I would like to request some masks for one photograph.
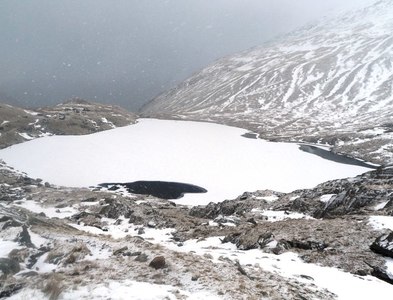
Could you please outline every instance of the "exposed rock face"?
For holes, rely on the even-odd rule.
[[[272,140],[321,142],[333,146],[335,151],[344,153],[378,163],[392,163],[393,96],[392,83],[393,41],[391,34],[393,27],[393,3],[388,0],[383,0],[365,9],[343,15],[332,20],[323,20],[313,26],[308,26],[264,45],[220,60],[196,74],[170,91],[161,95],[143,108],[141,113],[151,116],[178,118],[192,120],[202,120],[235,125],[259,133],[260,137]]]
[[[78,98],[74,98],[67,102],[51,107],[47,107],[34,110],[27,110],[0,103],[0,148],[4,148],[11,145],[47,135],[79,135],[88,134],[100,131],[128,125],[135,123],[136,119],[136,115],[116,106],[93,103]]]

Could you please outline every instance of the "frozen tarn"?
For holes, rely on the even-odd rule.
[[[248,131],[243,129],[209,123],[147,119],[140,119],[137,124],[84,136],[55,136],[38,139],[0,150],[0,158],[15,168],[27,172],[29,176],[43,179],[57,185],[81,187],[94,186],[106,182],[163,181],[186,183],[204,188],[209,192],[202,194],[187,194],[176,203],[194,205],[233,199],[244,192],[265,189],[288,192],[298,189],[311,188],[320,183],[329,180],[355,176],[369,170],[368,168],[337,163],[300,151],[297,145],[292,143],[275,143],[257,139],[246,139],[241,136]]]

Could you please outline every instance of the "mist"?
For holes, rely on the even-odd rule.
[[[334,0],[161,0],[106,0],[1,0],[0,5],[0,54],[0,102],[7,102],[14,105],[29,107],[52,105],[75,96],[98,102],[117,104],[134,111],[158,94],[171,88],[195,72],[221,57],[262,44],[276,36],[290,31],[326,16],[374,2],[373,0],[354,0],[350,1]]]

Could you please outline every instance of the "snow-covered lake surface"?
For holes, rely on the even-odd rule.
[[[289,143],[274,143],[256,139],[250,139],[242,137],[248,130],[209,123],[182,121],[147,119],[140,119],[137,124],[84,136],[57,136],[45,137],[9,147],[0,151],[0,158],[10,165],[32,177],[40,178],[51,183],[59,185],[81,187],[91,186],[107,182],[131,182],[140,180],[169,181],[187,183],[197,185],[208,190],[206,194],[188,194],[176,202],[190,205],[205,204],[211,201],[216,202],[234,198],[246,191],[254,191],[260,189],[270,189],[283,192],[289,192],[296,189],[313,187],[319,183],[333,179],[351,177],[370,170],[364,167],[336,163],[299,150],[297,144]]]

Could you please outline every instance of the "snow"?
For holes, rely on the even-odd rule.
[[[328,202],[330,201],[332,197],[336,195],[337,194],[324,194],[326,195],[322,195],[320,198],[320,201],[323,202],[327,203]]]
[[[379,230],[388,229],[393,230],[393,216],[371,216],[369,219],[369,223],[374,229]]]
[[[363,167],[340,164],[300,151],[297,145],[292,143],[276,143],[253,139],[246,139],[241,136],[249,131],[237,128],[209,123],[147,119],[140,119],[137,124],[84,136],[57,136],[47,137],[12,146],[0,151],[0,157],[10,165],[26,172],[29,176],[41,178],[53,184],[80,187],[93,186],[107,182],[129,182],[141,180],[174,181],[197,185],[208,190],[206,194],[187,194],[176,203],[195,205],[233,199],[244,192],[265,189],[288,192],[298,189],[311,188],[320,183],[328,180],[355,176],[369,170]]]
[[[377,210],[375,211],[383,209],[389,201],[384,201],[378,204],[374,207],[374,210]]]
[[[156,229],[147,227],[139,226],[132,224],[128,223],[128,219],[124,217],[118,217],[122,224],[116,224],[116,220],[111,219],[107,218],[102,218],[101,222],[105,222],[108,224],[105,228],[105,231],[96,227],[90,226],[86,226],[83,224],[68,224],[71,226],[79,230],[85,231],[94,234],[102,234],[111,236],[115,239],[119,239],[128,236],[142,236],[146,240],[157,243],[164,242],[168,241],[174,229],[167,228],[165,229]],[[138,229],[143,227],[144,233],[142,234],[138,234]]]
[[[261,211],[257,209],[252,209],[252,212],[259,212],[261,216],[265,216],[267,219],[267,221],[273,222],[282,221],[288,219],[314,219],[311,217],[300,213],[292,212],[291,213],[284,211],[262,210],[263,211]]]
[[[26,133],[18,133],[20,136],[27,140],[31,140],[34,138],[30,136]]]
[[[37,116],[39,113],[28,110],[24,110],[24,112],[33,116]]]
[[[179,299],[198,300],[205,300],[223,299],[205,292],[195,291],[192,293],[182,290],[175,286],[154,284],[150,283],[133,281],[132,280],[116,281],[111,281],[100,284],[92,284],[81,286],[73,290],[66,290],[61,293],[60,299],[64,300],[83,299],[93,299],[100,300],[113,299],[120,300],[124,299],[143,300],[160,300],[164,299],[173,300]],[[41,292],[37,290],[25,289],[22,292],[7,298],[11,300],[26,299],[46,299],[45,295]]]
[[[393,279],[393,259],[391,258],[386,258],[386,264],[387,274],[389,277],[389,278]]]
[[[178,247],[173,244],[166,245],[176,251],[191,252],[200,255],[208,254],[213,257],[213,261],[219,263],[223,257],[233,260],[238,260],[241,265],[246,266],[248,265],[261,267],[263,270],[277,273],[282,276],[310,283],[308,279],[299,276],[304,275],[314,278],[312,282],[320,288],[325,288],[337,295],[339,299],[372,299],[376,297],[384,298],[388,294],[393,293],[393,286],[386,283],[371,276],[365,276],[363,277],[344,272],[336,268],[323,267],[313,264],[303,262],[297,254],[289,252],[279,255],[264,253],[257,249],[245,251],[237,250],[236,246],[230,243],[222,244],[220,240],[224,237],[213,237],[202,241],[192,240],[186,241],[182,247]]]
[[[39,257],[37,261],[31,269],[39,273],[48,273],[54,271],[57,267],[57,265],[44,262],[47,260],[48,253],[46,253]]]
[[[23,199],[14,204],[17,206],[19,206],[36,213],[41,213],[41,212],[45,213],[46,216],[50,218],[58,218],[60,219],[69,217],[79,212],[78,210],[72,207],[59,208],[51,207],[44,207],[35,201]]]
[[[266,196],[256,197],[256,199],[263,200],[264,200],[268,202],[273,202],[279,199],[279,197],[275,195],[270,195],[272,196]]]
[[[7,257],[8,257],[8,254],[14,249],[20,249],[21,247],[16,242],[12,241],[11,241],[0,239],[0,258]]]

